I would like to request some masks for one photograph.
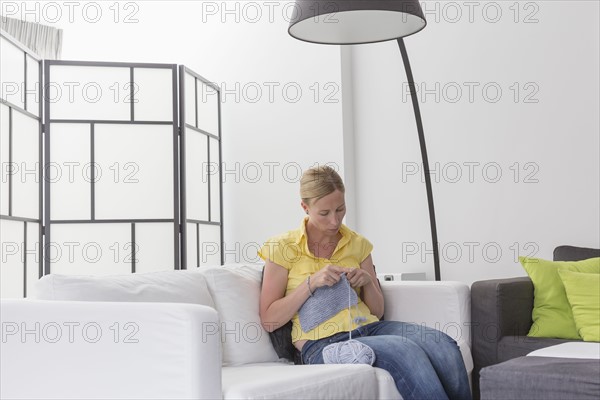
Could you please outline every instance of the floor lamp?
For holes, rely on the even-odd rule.
[[[294,11],[290,22],[289,33],[294,38],[312,43],[346,45],[372,43],[393,40],[397,40],[403,60],[411,95],[419,139],[426,186],[433,249],[435,280],[440,280],[439,254],[432,188],[429,165],[421,116],[412,72],[403,38],[420,31],[427,25],[418,0],[296,0]]]

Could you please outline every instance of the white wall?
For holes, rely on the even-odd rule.
[[[256,250],[268,237],[298,226],[303,214],[299,205],[299,177],[300,171],[318,163],[333,163],[343,172],[342,128],[340,48],[312,45],[292,39],[287,33],[292,2],[200,1],[149,1],[121,2],[115,9],[114,2],[80,2],[75,8],[64,3],[44,1],[25,9],[21,2],[14,2],[17,8],[14,18],[25,18],[64,29],[63,60],[150,62],[183,64],[222,87],[222,114],[223,158],[226,170],[224,189],[224,226],[227,262],[258,261]],[[60,5],[61,18],[57,18],[56,4]]]
[[[525,275],[515,256],[530,255],[551,259],[553,247],[563,244],[598,247],[600,242],[599,87],[599,3],[586,1],[473,2],[470,17],[468,2],[425,1],[428,25],[422,32],[405,39],[417,86],[431,90],[420,102],[431,167],[437,171],[433,186],[440,246],[442,279],[470,282],[482,279]],[[375,243],[374,258],[380,272],[425,271],[430,279],[434,276],[431,244],[425,186],[419,175],[410,175],[411,168],[421,165],[418,138],[400,54],[396,42],[352,47],[356,166],[358,229]],[[495,88],[501,88],[502,94],[497,97]],[[457,86],[463,93],[457,100]],[[474,88],[470,99],[469,86]]]

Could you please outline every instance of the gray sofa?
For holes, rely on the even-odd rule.
[[[562,339],[546,338],[532,338],[526,336],[532,324],[533,295],[534,291],[531,279],[527,277],[514,278],[479,281],[472,284],[471,291],[472,347],[472,353],[474,362],[473,379],[473,391],[475,399],[479,398],[479,381],[481,369],[496,364],[526,355],[535,350],[570,341]],[[577,261],[600,256],[600,249],[594,249],[569,246],[559,246],[554,251],[553,257],[554,261]]]

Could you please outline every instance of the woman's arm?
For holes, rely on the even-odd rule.
[[[263,280],[260,298],[260,312],[261,322],[266,331],[271,332],[287,323],[294,315],[310,295],[307,285],[300,285],[286,297],[285,295],[288,278],[288,271],[283,267],[269,260],[265,263]]]
[[[302,283],[287,295],[285,295],[288,279],[288,272],[284,267],[269,260],[265,263],[263,280],[260,298],[260,315],[262,325],[269,333],[282,326],[291,320],[311,294],[307,283]],[[327,266],[311,276],[310,285],[310,289],[313,293],[318,287],[327,286],[331,286],[339,281],[340,277],[343,272],[347,272],[348,269],[332,265]]]
[[[382,291],[378,283],[371,255],[370,255],[360,264],[360,268],[357,268],[348,273],[348,278],[352,287],[362,287],[362,298],[364,302],[368,307],[372,314],[380,318],[384,315],[384,300]]]

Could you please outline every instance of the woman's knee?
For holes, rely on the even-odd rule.
[[[376,334],[389,335],[395,335],[408,338],[413,340],[416,342],[441,342],[456,343],[454,339],[442,330],[429,327],[424,324],[418,324],[396,321],[382,321],[383,324]]]
[[[394,335],[383,335],[378,336],[358,338],[356,339],[372,348],[377,358],[384,359],[391,363],[399,362],[405,364],[408,362],[421,362],[426,361],[427,355],[421,347],[411,339],[405,337]]]

